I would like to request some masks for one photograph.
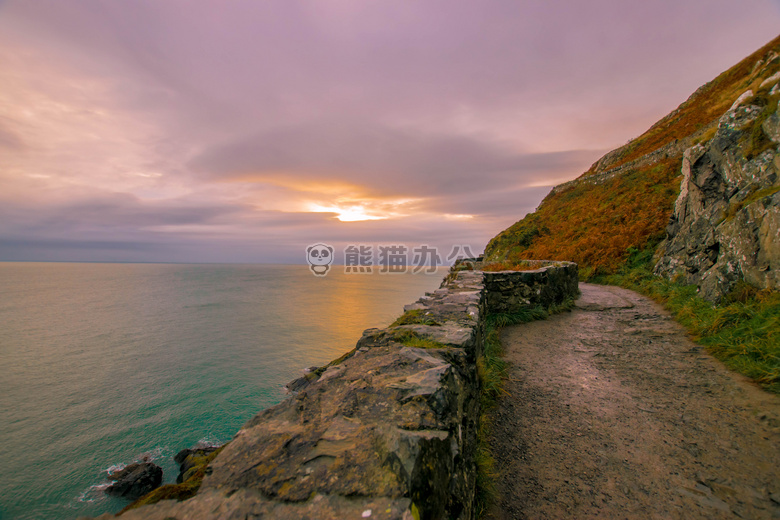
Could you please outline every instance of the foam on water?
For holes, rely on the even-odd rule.
[[[204,438],[202,439],[198,440],[192,448],[197,449],[201,448],[205,448],[220,447],[225,443],[213,438]]]
[[[104,470],[102,480],[98,483],[91,485],[74,499],[78,502],[94,503],[102,499],[106,501],[108,498],[104,491],[115,481],[111,479],[111,475],[125,468],[132,463],[151,462],[157,462],[165,460],[172,456],[172,450],[167,446],[160,446],[149,451],[141,453],[129,462],[121,462],[110,465]]]

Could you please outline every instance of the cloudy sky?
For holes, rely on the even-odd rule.
[[[777,35],[780,24],[780,0],[592,0],[305,0],[0,0],[0,260],[251,262],[303,262],[305,245],[323,241],[340,249],[349,244],[430,244],[446,254],[457,244],[481,251],[489,238],[534,209],[552,186],[578,176],[605,152],[638,135],[703,84]]]

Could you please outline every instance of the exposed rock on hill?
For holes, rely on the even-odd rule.
[[[780,123],[776,96],[769,94],[755,96],[749,91],[739,97],[730,110],[721,117],[715,136],[704,145],[700,144],[686,150],[683,161],[681,190],[667,229],[667,239],[660,249],[662,256],[654,272],[671,278],[681,277],[685,283],[699,285],[701,297],[714,302],[719,300],[741,279],[756,287],[780,289]]]

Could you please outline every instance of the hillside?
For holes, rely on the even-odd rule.
[[[689,146],[711,140],[716,132],[719,118],[726,113],[738,97],[751,89],[755,94],[756,102],[775,109],[780,95],[776,92],[768,95],[772,85],[761,87],[762,83],[780,71],[780,36],[701,88],[675,110],[628,144],[607,154],[577,179],[554,188],[535,211],[499,234],[490,241],[485,250],[485,260],[507,266],[524,259],[557,259],[574,261],[580,264],[583,277],[617,272],[633,249],[641,250],[662,240],[680,190],[683,154]],[[759,148],[767,145],[767,138],[759,134],[755,139]]]
[[[495,236],[485,249],[486,270],[521,269],[524,259],[568,260],[580,264],[580,279],[619,285],[645,293],[661,303],[715,356],[770,390],[780,393],[780,113],[780,36],[698,90],[678,108],[628,144],[605,155],[577,179],[555,187],[535,211]]]

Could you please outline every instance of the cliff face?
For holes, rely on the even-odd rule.
[[[404,316],[388,328],[366,330],[354,349],[325,367],[315,368],[286,386],[293,395],[252,418],[203,470],[205,475],[196,495],[180,502],[161,492],[156,500],[142,499],[147,504],[120,515],[126,520],[275,518],[280,520],[366,518],[390,520],[468,520],[475,517],[476,456],[481,384],[479,362],[482,357],[486,315],[516,312],[529,306],[559,304],[577,294],[577,265],[565,262],[550,262],[536,270],[517,272],[484,272],[454,267],[439,289],[406,306]],[[100,520],[114,517],[106,513]]]
[[[579,178],[555,187],[535,211],[494,237],[486,247],[485,260],[509,266],[523,259],[556,259],[577,262],[586,278],[592,274],[609,274],[619,271],[632,253],[657,244],[655,274],[698,285],[702,297],[717,303],[740,279],[760,289],[779,289],[780,246],[778,206],[780,174],[780,132],[778,110],[780,98],[780,36],[695,92],[691,97],[638,138],[604,156]]]
[[[751,92],[744,96],[719,120],[717,133],[709,142],[685,150],[682,169],[683,178],[680,193],[667,229],[667,239],[659,248],[661,258],[656,265],[656,274],[698,285],[703,298],[717,302],[741,279],[758,288],[780,289],[780,148],[780,117],[777,112],[780,74],[763,83],[763,91],[756,95]]]

